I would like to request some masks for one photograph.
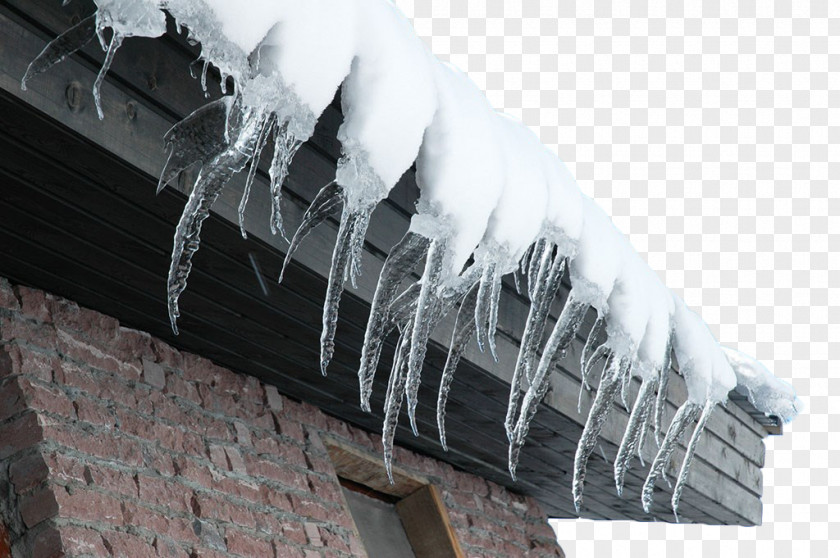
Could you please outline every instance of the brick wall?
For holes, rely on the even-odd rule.
[[[285,398],[275,388],[217,366],[203,358],[178,351],[147,334],[123,327],[114,319],[40,291],[12,285],[0,277],[0,516],[9,532],[14,556],[159,556],[189,558],[230,556],[289,557],[335,557],[364,555],[321,436],[325,433],[365,450],[380,452],[380,437],[349,426],[314,407]],[[501,487],[437,461],[398,448],[395,459],[403,469],[427,477],[440,487],[455,531],[467,556],[563,556],[536,502],[508,492]]]

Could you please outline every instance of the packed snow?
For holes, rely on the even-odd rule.
[[[416,36],[405,16],[388,0],[95,0],[99,10],[51,42],[27,69],[22,85],[98,37],[106,58],[94,87],[97,110],[102,118],[100,87],[122,41],[129,37],[157,37],[166,32],[165,9],[200,48],[201,86],[207,91],[208,67],[217,68],[225,97],[200,108],[172,128],[164,138],[170,156],[161,174],[159,190],[190,166],[199,171],[176,231],[168,283],[168,306],[173,329],[177,334],[178,298],[185,289],[204,220],[230,178],[250,165],[239,212],[242,236],[248,199],[262,151],[271,144],[271,232],[284,235],[281,216],[282,186],[298,148],[312,136],[316,122],[340,89],[344,120],[337,135],[343,149],[334,181],[324,186],[312,202],[291,241],[282,270],[311,230],[342,210],[323,313],[320,367],[325,375],[333,354],[340,299],[346,282],[360,275],[363,243],[372,212],[414,163],[420,196],[408,233],[390,252],[381,271],[364,337],[359,374],[361,407],[368,412],[375,375],[386,337],[396,330],[398,338],[386,396],[383,438],[385,464],[391,474],[394,436],[404,400],[415,435],[418,429],[415,415],[426,349],[431,333],[449,312],[458,313],[438,393],[437,420],[441,444],[446,448],[445,418],[447,399],[456,368],[474,334],[480,349],[496,354],[495,338],[503,276],[511,274],[531,303],[513,376],[505,426],[509,442],[509,468],[513,478],[530,424],[549,387],[551,375],[593,308],[596,317],[581,352],[581,392],[591,389],[593,370],[602,370],[575,457],[572,488],[576,508],[581,506],[587,463],[618,396],[631,413],[614,465],[616,489],[622,493],[625,473],[635,451],[641,457],[646,435],[652,430],[659,448],[642,491],[642,505],[649,511],[656,485],[685,431],[696,421],[672,496],[675,516],[699,438],[712,411],[736,388],[762,412],[791,421],[801,406],[792,389],[753,359],[719,345],[703,321],[665,287],[593,200],[583,195],[565,165],[522,124],[494,110],[480,90],[461,71],[436,59]],[[689,395],[660,439],[673,350]],[[559,316],[543,343],[550,311],[565,275],[573,285]],[[634,376],[641,384],[630,411],[629,388]],[[408,282],[421,260],[426,261],[419,281]]]

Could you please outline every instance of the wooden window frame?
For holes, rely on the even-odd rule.
[[[464,558],[464,554],[457,539],[439,489],[426,478],[412,474],[396,466],[392,469],[394,484],[390,483],[380,456],[365,451],[333,438],[324,437],[323,441],[338,477],[396,499],[395,507],[416,558]],[[352,519],[352,514],[345,500],[345,510]]]

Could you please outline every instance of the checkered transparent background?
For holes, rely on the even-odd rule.
[[[767,439],[763,526],[756,528],[689,526],[619,522],[561,521],[555,527],[568,556],[839,556],[840,519],[840,379],[828,374],[840,357],[840,148],[840,1],[655,1],[470,1],[396,0],[437,55],[466,70],[496,106],[522,119],[569,164],[584,191],[597,199],[667,284],[703,315],[720,341],[759,358],[779,376],[792,382],[805,404],[805,412],[778,438]]]

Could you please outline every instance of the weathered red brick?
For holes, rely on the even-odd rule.
[[[138,536],[123,532],[115,531],[106,531],[101,533],[103,544],[108,550],[110,556],[117,558],[149,557],[154,556],[156,551],[150,542]]]
[[[108,556],[108,551],[103,543],[102,537],[97,530],[68,525],[61,528],[61,535],[64,545],[65,552],[70,556]]]
[[[5,459],[19,451],[35,445],[43,439],[43,429],[36,414],[30,411],[27,411],[16,418],[0,426],[0,460]]]
[[[21,496],[19,502],[19,510],[24,523],[28,527],[32,527],[45,520],[56,516],[59,510],[59,506],[56,500],[52,487],[43,487],[30,493]]]
[[[167,508],[172,512],[181,513],[187,513],[191,511],[190,501],[191,497],[191,492],[186,490],[184,486],[166,479],[151,477],[139,474],[136,478],[136,482],[139,488],[139,497],[144,503]]]
[[[48,322],[52,322],[52,317],[46,301],[47,295],[43,291],[23,286],[16,286],[14,289],[20,302],[20,311],[22,315],[39,321]]]
[[[13,287],[6,278],[0,278],[0,308],[15,311],[20,311],[20,302],[15,292]]]
[[[34,453],[18,459],[11,463],[9,470],[9,478],[13,485],[17,494],[21,494],[31,489],[47,480],[50,471],[44,458],[40,453]]]
[[[124,525],[120,499],[104,494],[81,488],[66,489],[54,485],[53,492],[58,503],[60,516],[77,520],[102,522],[117,526]]]
[[[48,348],[39,350],[34,347],[15,344],[9,347],[9,352],[11,357],[17,365],[16,368],[18,374],[33,376],[45,382],[51,382],[54,378],[54,370],[60,368],[60,360],[57,354]]]
[[[164,389],[166,385],[166,376],[164,370],[158,363],[146,358],[142,358],[142,377],[144,382],[153,387],[159,389]]]
[[[10,378],[0,385],[0,422],[7,420],[10,417],[23,411],[27,408],[24,395],[17,378]]]
[[[281,541],[275,541],[274,547],[275,549],[274,558],[300,558],[304,556],[304,552],[302,549],[286,544]]]
[[[51,349],[56,347],[56,330],[51,324],[40,322],[27,321],[18,315],[13,317],[4,316],[0,316],[0,329],[3,333],[3,337],[5,341],[13,341],[18,340],[42,348]]]
[[[297,544],[304,545],[308,543],[308,537],[302,524],[294,523],[287,523],[282,530],[282,535],[284,539],[292,543]]]
[[[258,538],[238,530],[232,529],[228,529],[226,535],[227,548],[230,553],[237,555],[248,557],[269,556],[273,554],[273,549],[270,542],[266,540]]]
[[[270,410],[279,412],[283,410],[284,402],[284,398],[279,393],[276,387],[272,385],[264,385],[265,403]]]
[[[65,556],[65,551],[61,535],[56,527],[47,522],[35,529],[29,531],[26,535],[27,542],[26,545],[29,550],[29,556],[41,558],[61,558]]]

